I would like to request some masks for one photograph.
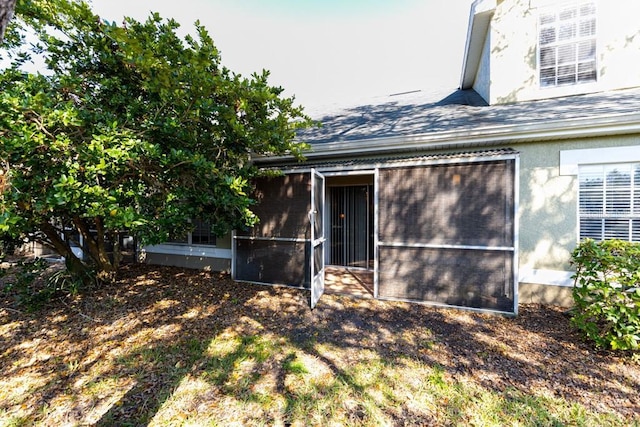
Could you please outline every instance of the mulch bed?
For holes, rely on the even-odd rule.
[[[513,389],[563,398],[599,412],[616,412],[627,418],[640,417],[640,364],[628,356],[594,349],[571,325],[565,308],[536,305],[521,305],[519,315],[513,318],[413,304],[353,298],[339,295],[324,295],[315,310],[308,309],[308,292],[294,289],[235,283],[226,276],[215,273],[167,267],[131,265],[124,268],[118,282],[72,298],[56,299],[41,312],[25,313],[9,295],[0,294],[0,324],[7,325],[0,339],[0,370],[6,378],[65,368],[71,359],[86,363],[97,363],[100,356],[96,351],[117,352],[119,347],[135,345],[127,340],[128,331],[142,325],[160,330],[169,327],[180,327],[183,339],[211,336],[211,330],[220,330],[248,317],[260,323],[262,330],[278,333],[302,345],[312,336],[317,341],[351,349],[355,359],[362,349],[372,349],[388,357],[411,356],[441,367],[450,378],[475,382],[485,388],[502,391]],[[72,378],[59,376],[32,398],[41,404],[71,383]],[[109,331],[109,336],[99,336],[101,330]],[[120,328],[120,335],[114,335],[114,328]],[[26,343],[39,343],[30,347]]]

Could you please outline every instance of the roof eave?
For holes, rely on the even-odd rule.
[[[472,89],[479,65],[485,40],[489,29],[491,19],[496,7],[496,0],[477,0],[471,5],[463,62],[460,86],[461,89]]]
[[[339,142],[312,144],[312,151],[304,153],[307,160],[355,156],[401,153],[429,150],[491,146],[553,140],[559,140],[640,133],[640,112],[622,115],[616,115],[556,121],[547,121],[543,123],[518,124],[502,126],[481,127],[470,130],[458,130],[403,136],[398,136]],[[254,161],[260,164],[293,159],[287,155],[276,157],[255,157]]]

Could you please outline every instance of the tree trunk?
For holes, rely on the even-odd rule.
[[[83,237],[84,243],[89,255],[96,265],[99,279],[103,281],[114,281],[116,269],[109,257],[108,251],[106,250],[105,231],[101,219],[97,217],[93,219],[96,227],[96,235],[94,236],[85,220],[79,217],[74,217],[72,220],[74,224]]]
[[[92,285],[94,281],[87,266],[74,254],[68,242],[62,239],[56,229],[52,225],[46,222],[41,225],[42,232],[46,235],[48,242],[60,256],[64,257],[67,270],[75,277],[81,280],[84,285]]]
[[[118,270],[123,257],[122,256],[122,249],[120,245],[120,235],[117,233],[110,233],[109,237],[113,247],[112,256],[112,262],[114,270]]]
[[[0,44],[2,43],[5,31],[11,19],[12,19],[16,4],[16,0],[0,0]]]

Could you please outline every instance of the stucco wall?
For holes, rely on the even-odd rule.
[[[491,35],[488,34],[483,47],[477,72],[474,81],[473,89],[484,99],[486,100],[490,99],[490,62],[491,58],[490,54],[491,44]]]
[[[560,150],[629,146],[629,150],[638,150],[640,146],[640,137],[636,136],[596,138],[575,141],[545,142],[530,144],[523,144],[516,147],[521,154],[520,161],[520,201],[518,213],[519,227],[519,266],[521,278],[532,277],[532,272],[537,272],[540,282],[548,281],[555,271],[558,279],[568,278],[571,267],[569,263],[571,253],[577,243],[577,198],[578,188],[577,175],[560,175]]]
[[[230,271],[231,253],[231,233],[216,239],[216,247],[210,246],[193,245],[195,246],[164,244],[141,248],[140,253],[140,260],[145,263],[161,265],[167,265],[215,271]]]
[[[531,303],[553,305],[567,307],[571,307],[573,304],[572,287],[566,286],[552,286],[528,283],[519,283],[519,304],[527,304]]]
[[[195,269],[210,271],[215,271],[230,272],[231,268],[231,259],[214,258],[197,256],[189,256],[169,254],[150,253],[146,253],[143,259],[144,262],[150,264],[181,267]]]
[[[637,65],[640,61],[640,28],[637,23],[637,18],[640,14],[640,3],[636,0],[601,1],[597,3],[596,27],[597,41],[597,63],[598,75],[597,82],[557,87],[539,88],[537,61],[537,47],[538,13],[551,4],[564,2],[549,0],[506,0],[497,5],[489,32],[491,46],[490,77],[491,84],[488,102],[492,104],[509,103],[527,100],[540,99],[640,86],[640,69]]]

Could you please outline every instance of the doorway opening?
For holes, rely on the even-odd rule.
[[[326,181],[327,229],[327,247],[326,260],[327,268],[325,277],[326,291],[364,297],[373,297],[374,255],[374,187],[372,174],[365,175],[328,176]]]

